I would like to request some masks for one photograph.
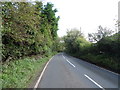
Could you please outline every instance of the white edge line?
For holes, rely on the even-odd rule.
[[[96,85],[103,90],[105,90],[105,89],[92,79],[88,76],[85,74],[83,75],[86,77]]]
[[[39,78],[36,83],[34,87],[35,88],[37,88],[39,83],[40,82],[43,75],[49,63],[52,59],[54,56],[47,62],[47,63],[44,68],[42,72],[39,77]]]

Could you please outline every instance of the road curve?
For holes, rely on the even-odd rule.
[[[73,57],[68,55],[64,53],[60,53],[56,55],[55,55],[49,63],[39,83],[37,87],[38,88],[99,88],[103,90],[108,89],[106,88],[111,88],[118,89],[120,85],[119,81],[120,75],[117,74],[110,71],[104,69],[97,66],[84,61]]]

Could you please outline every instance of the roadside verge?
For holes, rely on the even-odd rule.
[[[2,73],[0,75],[2,78],[2,88],[33,88],[31,83],[34,82],[35,79],[39,72],[40,73],[42,71],[45,65],[52,56],[53,55],[51,55],[47,57],[37,58],[37,59],[29,57],[24,58],[24,59],[12,61],[6,64],[3,64],[2,67]]]

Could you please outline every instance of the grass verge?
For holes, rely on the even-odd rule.
[[[38,70],[42,70],[45,64],[52,56],[47,56],[49,57],[45,57],[40,59],[40,58],[38,59],[27,57],[23,59],[19,60],[12,61],[7,63],[8,64],[3,64],[2,67],[2,74],[1,72],[0,77],[2,77],[2,88],[27,88],[29,83],[30,83],[33,78],[38,71]]]
[[[120,64],[117,58],[104,55],[96,55],[90,53],[86,54],[80,56],[75,54],[69,54],[75,57],[79,58],[83,60],[91,63],[96,65],[107,69],[120,74]]]
[[[120,62],[119,64],[117,60],[114,60],[117,58],[109,57],[108,57],[104,55],[96,55],[88,53],[89,54],[87,54],[83,56],[81,56],[81,58],[86,60],[87,61],[99,66],[107,69],[117,73],[120,73],[119,70],[120,72],[120,66],[119,68],[120,64]]]

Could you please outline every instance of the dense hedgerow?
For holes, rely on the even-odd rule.
[[[83,35],[79,30],[74,29],[70,31],[68,31],[66,36],[64,36],[65,48],[66,48],[65,51],[70,54],[74,56],[82,59],[95,64],[106,68],[114,71],[119,73],[120,69],[120,33],[118,33],[111,35],[107,36],[105,32],[105,35],[103,35],[101,36],[106,36],[99,39],[100,40],[95,43],[92,43],[86,40]],[[97,37],[92,37],[95,38]]]
[[[2,60],[4,61],[8,60],[12,60],[16,58],[20,58],[24,56],[26,56],[38,54],[45,54],[53,51],[56,46],[55,42],[58,37],[57,34],[58,27],[58,23],[59,17],[56,17],[55,14],[58,11],[55,9],[53,9],[53,4],[49,3],[48,3],[45,5],[44,6],[42,2],[35,2],[34,4],[29,2],[1,2],[2,10],[2,49]],[[54,43],[54,47],[53,45]]]

